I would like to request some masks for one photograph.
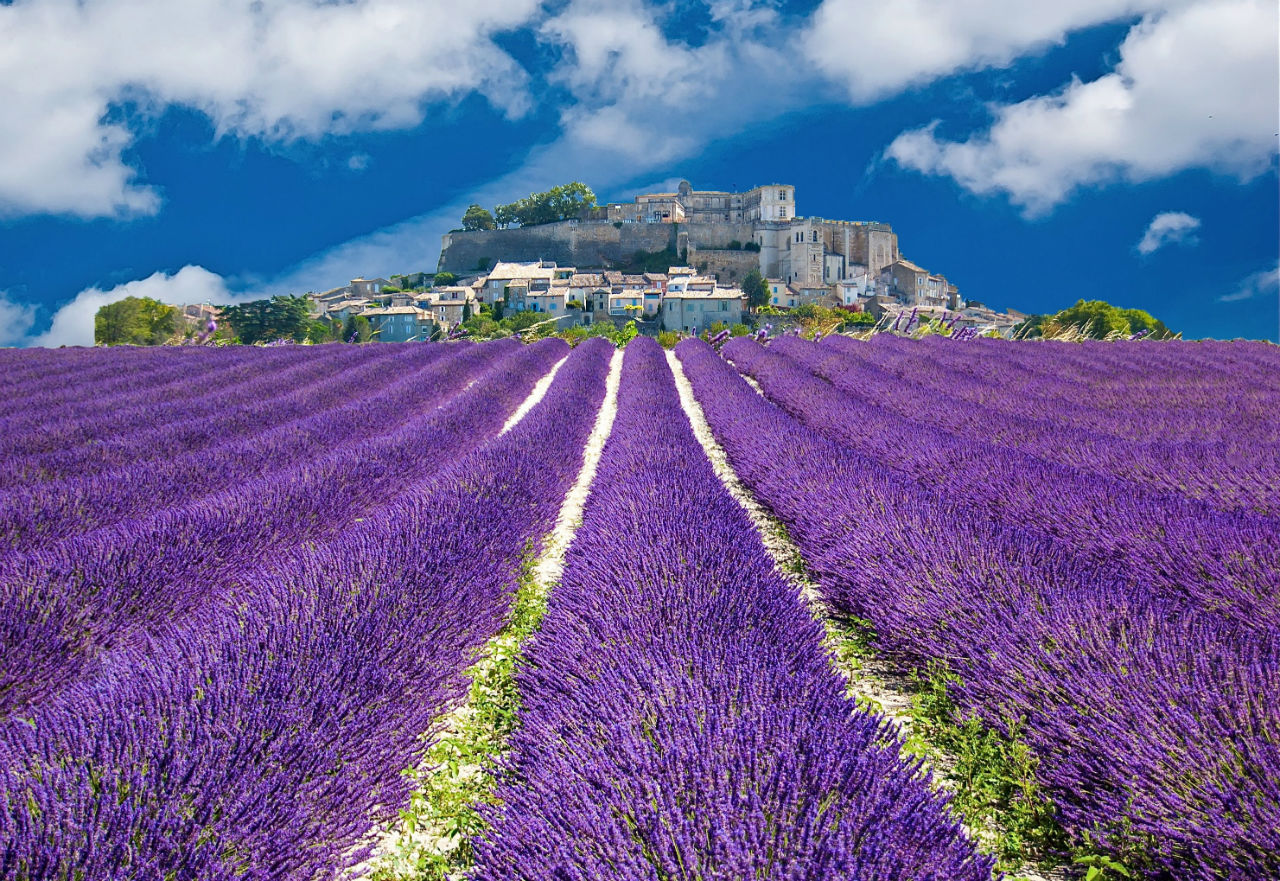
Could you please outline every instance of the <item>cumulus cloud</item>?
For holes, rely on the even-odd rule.
[[[1194,233],[1201,225],[1200,219],[1183,212],[1162,212],[1153,218],[1136,248],[1139,253],[1146,255],[1153,253],[1168,244],[1193,244],[1197,241]]]
[[[1218,298],[1220,302],[1237,302],[1267,295],[1280,293],[1280,261],[1277,266],[1250,274],[1238,284],[1234,291]]]
[[[570,149],[612,152],[633,176],[693,154],[711,139],[736,133],[747,125],[794,108],[794,93],[812,75],[794,62],[787,44],[790,36],[769,2],[714,2],[709,7],[716,25],[706,40],[697,47],[666,37],[657,19],[657,9],[637,0],[572,0],[566,7],[539,27],[540,39],[563,52],[563,59],[549,78],[574,98],[561,114],[562,134]]]
[[[1157,5],[1155,0],[1064,0],[1052,3],[1028,3],[1023,0],[893,0],[825,0],[814,15],[802,42],[804,50],[829,77],[841,83],[855,102],[864,103],[964,70],[1006,66],[1021,55],[1063,42],[1071,31],[1135,15]]]
[[[318,0],[133,0],[43,0],[0,5],[0,80],[6,87],[0,106],[0,215],[47,213],[94,217],[152,213],[159,208],[159,195],[126,160],[136,134],[129,120],[177,103],[205,113],[221,135],[284,141],[364,130],[411,127],[423,120],[426,103],[477,91],[511,115],[527,109],[526,74],[492,39],[495,33],[527,23],[539,10],[538,0],[349,0],[340,4]]]
[[[13,301],[6,292],[0,290],[0,347],[19,345],[24,343],[35,322],[36,310],[34,306]]]
[[[1278,12],[1272,0],[1206,0],[1147,17],[1133,27],[1120,48],[1120,61],[1114,71],[1092,82],[1073,81],[1059,93],[995,109],[995,122],[989,131],[958,142],[939,139],[934,125],[899,135],[886,150],[886,156],[903,167],[955,179],[964,188],[979,195],[1003,194],[1031,215],[1045,213],[1083,187],[1119,181],[1137,182],[1163,177],[1190,168],[1206,168],[1245,180],[1273,166],[1280,85],[1276,76]]]
[[[231,295],[222,277],[199,266],[188,265],[172,275],[157,272],[147,278],[122,284],[106,290],[95,287],[81,291],[71,302],[61,307],[55,314],[50,329],[23,342],[29,345],[55,347],[60,345],[89,346],[94,345],[94,315],[101,306],[129,297],[147,297],[175,305],[209,302],[219,304],[229,303],[246,298]]]

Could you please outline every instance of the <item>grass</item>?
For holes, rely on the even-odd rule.
[[[982,850],[996,857],[1000,871],[1013,873],[1032,865],[1045,868],[1070,864],[1088,881],[1116,881],[1133,877],[1133,867],[1142,864],[1141,853],[1105,854],[1094,848],[1088,839],[1074,843],[1056,819],[1056,808],[1036,779],[1039,760],[1020,736],[1020,722],[1013,720],[1003,731],[956,707],[949,689],[961,681],[942,664],[936,663],[911,673],[909,723],[902,750],[945,772],[940,786],[951,795],[950,807],[973,834]],[[828,643],[834,647],[836,667],[855,671],[875,657],[875,632],[869,621],[857,618],[827,619]],[[878,703],[858,694],[859,707],[879,711]]]
[[[420,785],[401,815],[401,825],[387,853],[379,860],[371,881],[440,881],[463,878],[475,859],[470,842],[486,828],[477,807],[497,804],[493,791],[499,769],[497,764],[516,725],[520,704],[515,674],[523,660],[523,644],[539,627],[546,608],[546,591],[534,578],[535,555],[529,546],[523,558],[510,618],[503,630],[486,644],[480,659],[467,672],[471,682],[467,701],[445,719],[445,731],[432,745],[421,768],[407,771]]]

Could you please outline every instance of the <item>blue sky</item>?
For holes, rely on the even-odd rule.
[[[699,189],[744,189],[766,182],[794,183],[801,214],[891,222],[906,256],[955,282],[965,296],[1001,308],[1051,312],[1087,297],[1147,309],[1187,336],[1271,338],[1280,333],[1277,8],[1273,0],[1061,0],[1050,5],[1000,0],[811,0],[805,3],[699,0],[474,0],[466,4],[428,0],[185,0],[15,0],[0,12],[0,345],[91,343],[93,311],[129,293],[192,303],[332,287],[352,277],[434,269],[441,235],[473,200],[487,206],[578,178],[612,201],[687,177]]]

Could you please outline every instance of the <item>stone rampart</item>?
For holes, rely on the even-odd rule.
[[[702,274],[715,276],[721,284],[727,286],[741,283],[744,277],[753,269],[760,269],[760,253],[756,251],[719,249],[707,249],[690,247],[687,263]]]
[[[482,260],[491,265],[499,260],[517,262],[549,260],[561,265],[582,268],[605,268],[627,263],[637,251],[656,252],[670,248],[674,251],[693,250],[699,246],[720,247],[735,240],[745,243],[753,240],[754,226],[749,223],[621,223],[573,220],[535,226],[483,231],[456,231],[444,235],[438,270],[464,274],[480,271]]]

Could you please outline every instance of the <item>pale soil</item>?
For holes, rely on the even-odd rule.
[[[583,464],[573,485],[564,498],[553,529],[545,539],[533,572],[534,589],[542,599],[561,578],[566,551],[581,521],[583,508],[616,416],[623,353],[619,350],[613,354],[606,382],[606,393],[591,433],[584,448]],[[369,836],[376,839],[371,857],[349,871],[349,878],[361,877],[380,867],[403,870],[399,874],[410,875],[409,866],[396,866],[396,854],[424,851],[447,855],[462,842],[447,835],[445,830],[427,824],[411,829],[400,819],[389,828],[372,831]],[[475,674],[485,672],[493,666],[495,657],[509,654],[519,648],[513,635],[502,632],[488,641],[479,651],[471,672]],[[475,713],[475,708],[468,698],[441,717],[437,741],[457,739]],[[528,397],[505,424],[501,433],[509,431],[545,396],[556,374],[566,359],[561,359],[535,386]],[[452,774],[455,779],[465,780],[481,773],[479,765],[464,765],[454,768],[426,766],[418,770],[422,791],[433,774]]]
[[[780,522],[767,511],[735,474],[723,449],[716,440],[678,359],[673,352],[667,351],[667,361],[674,375],[682,407],[716,474],[732,497],[739,502],[753,522],[780,575],[793,586],[808,610],[826,629],[825,645],[833,666],[846,681],[846,694],[860,706],[882,714],[894,724],[904,739],[911,735],[914,723],[908,712],[913,704],[910,680],[883,659],[874,656],[853,658],[840,651],[840,643],[832,619],[813,582],[803,575],[803,560],[796,546],[786,538]],[[955,788],[949,773],[951,763],[943,756],[926,760],[925,768],[938,788],[945,790]],[[1066,881],[1068,875],[1063,869],[1047,869],[1043,874],[1031,867],[1023,867],[1008,877],[1008,881]],[[989,836],[966,825],[966,832],[980,840]],[[762,388],[752,378],[743,376],[750,386],[763,397]]]
[[[535,385],[530,394],[507,420],[497,435],[500,436],[506,433],[516,426],[542,399],[549,389],[556,375],[567,359],[567,355],[555,364],[546,375],[541,378]]]

